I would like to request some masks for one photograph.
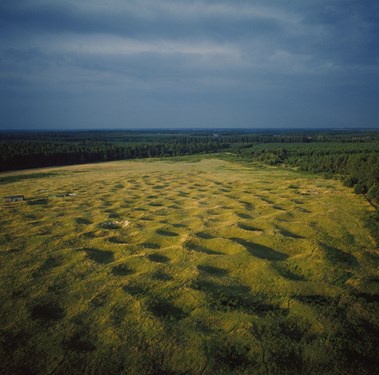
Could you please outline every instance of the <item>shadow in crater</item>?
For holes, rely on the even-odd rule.
[[[228,337],[216,337],[211,344],[212,351],[211,352],[214,356],[216,363],[217,363],[228,370],[228,373],[247,373],[248,369],[252,367],[255,363],[255,361],[249,353],[250,349],[249,344],[244,344],[231,342]]]
[[[148,204],[149,206],[154,207],[162,207],[163,205],[162,203],[158,202],[152,202]]]
[[[330,306],[335,300],[334,298],[327,296],[320,295],[314,294],[316,295],[300,295],[294,296],[294,300],[295,299],[300,302],[306,304],[313,306]]]
[[[246,210],[250,210],[254,209],[254,205],[251,203],[246,201],[240,200],[239,202],[244,205]]]
[[[281,264],[275,264],[274,268],[278,273],[280,276],[291,281],[307,281],[307,279],[302,275],[295,271],[291,269],[286,265],[283,263],[279,263]]]
[[[179,234],[175,232],[170,231],[162,229],[157,229],[156,232],[159,235],[163,236],[174,237],[179,236]]]
[[[127,241],[122,239],[122,238],[114,236],[112,237],[111,237],[106,241],[116,244],[126,244],[127,242]]]
[[[63,262],[63,257],[59,256],[49,256],[45,261],[37,270],[32,273],[33,277],[37,277],[44,273],[49,271],[54,268],[60,266]]]
[[[368,293],[356,291],[355,290],[354,295],[355,297],[364,299],[367,303],[379,303],[379,294],[372,293]]]
[[[313,211],[311,211],[308,209],[301,207],[297,206],[296,209],[297,210],[303,213],[307,213],[308,214],[312,212]]]
[[[152,276],[153,279],[161,281],[168,281],[173,280],[173,277],[170,275],[160,270],[157,270]]]
[[[206,280],[200,279],[192,283],[191,287],[196,290],[203,291],[206,295],[208,303],[212,309],[220,311],[226,311],[241,310],[247,312],[254,313],[258,315],[263,315],[272,312],[285,312],[276,305],[269,302],[267,296],[260,294],[253,295],[248,287],[240,284],[222,285]]]
[[[88,225],[93,223],[89,220],[85,218],[79,217],[75,219],[75,222],[80,225]]]
[[[62,320],[65,316],[65,312],[63,308],[54,301],[47,301],[45,302],[40,302],[33,306],[30,312],[31,319],[35,320],[48,321],[55,321]]]
[[[260,199],[265,202],[271,205],[275,203],[271,200],[265,197],[261,196],[259,196]]]
[[[195,236],[201,239],[205,239],[206,240],[215,238],[214,236],[205,232],[198,232],[194,234],[196,235]]]
[[[358,262],[356,258],[352,255],[336,248],[328,245],[324,243],[319,243],[320,246],[324,249],[326,257],[330,262],[337,262],[342,263],[349,266],[354,267],[358,266]]]
[[[147,301],[148,310],[155,316],[158,318],[167,320],[172,321],[177,321],[182,319],[186,317],[187,315],[183,310],[176,306],[170,301],[166,299],[160,298],[154,298]]]
[[[258,228],[244,224],[245,223],[238,223],[237,226],[242,229],[245,230],[255,232],[262,232],[262,230]]]
[[[145,242],[147,243],[143,243],[141,246],[146,249],[159,249],[162,247],[158,244],[150,242]]]
[[[184,224],[179,224],[181,223],[177,224],[172,224],[173,227],[178,228],[188,228],[188,225]]]
[[[96,237],[95,233],[92,231],[88,231],[90,232],[86,232],[81,235],[84,237],[90,239],[92,239]]]
[[[114,266],[111,271],[113,275],[118,276],[127,276],[133,273],[133,269],[132,271],[126,264],[119,264],[121,265]]]
[[[138,284],[139,283],[130,283],[128,284],[123,286],[123,291],[133,296],[136,296],[143,295],[147,294],[147,290],[146,286]]]
[[[200,271],[207,274],[215,276],[226,276],[229,272],[230,271],[221,268],[207,265],[198,265],[197,267],[199,271]]]
[[[91,305],[96,308],[104,306],[107,304],[109,297],[107,293],[106,292],[102,292],[98,294],[91,300]]]
[[[149,260],[160,263],[168,263],[170,259],[167,257],[163,255],[159,254],[150,254],[147,256]]]
[[[283,236],[292,238],[297,239],[304,239],[304,237],[300,235],[298,235],[292,232],[278,226],[275,227],[279,230],[279,233]]]
[[[37,199],[30,201],[28,201],[28,205],[47,205],[48,203],[48,199],[46,198],[40,198],[42,199]]]
[[[184,247],[189,250],[207,254],[212,255],[222,255],[222,253],[217,251],[212,250],[196,244],[190,241],[188,241],[184,243]]]
[[[110,251],[101,250],[93,248],[85,248],[80,250],[83,251],[87,254],[88,258],[100,264],[106,264],[114,261],[114,252]]]
[[[84,330],[76,333],[71,336],[68,340],[64,341],[63,346],[68,350],[80,353],[90,352],[95,350],[96,346],[94,342],[92,341],[88,335],[88,332],[91,330],[89,329],[85,331]]]
[[[248,214],[239,212],[238,214],[237,212],[237,216],[243,219],[252,219],[252,216]]]
[[[258,244],[239,238],[231,238],[230,240],[241,245],[252,255],[259,258],[268,260],[277,261],[282,261],[287,259],[288,255],[263,245]]]

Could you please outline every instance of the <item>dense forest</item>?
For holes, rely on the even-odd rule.
[[[109,131],[96,131],[0,132],[0,171],[107,161],[155,157],[168,157],[203,153],[230,152],[244,159],[258,161],[273,165],[285,165],[312,172],[321,172],[328,176],[337,176],[344,179],[346,185],[354,188],[356,193],[363,193],[376,206],[379,201],[379,131],[273,130],[267,131],[206,129],[202,130]]]

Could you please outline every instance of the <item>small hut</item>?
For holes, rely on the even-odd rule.
[[[24,201],[25,200],[24,195],[14,195],[12,196],[7,196],[3,198],[3,202],[7,203],[12,202]]]

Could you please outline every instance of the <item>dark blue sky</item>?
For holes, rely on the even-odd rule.
[[[379,0],[263,0],[259,1],[227,0],[128,0],[0,0],[0,129],[42,129],[192,127],[242,128],[317,127],[379,127]]]

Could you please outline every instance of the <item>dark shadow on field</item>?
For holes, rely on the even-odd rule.
[[[174,237],[179,236],[178,233],[162,229],[158,229],[157,228],[156,233],[162,236]]]
[[[199,271],[214,276],[226,276],[229,272],[230,271],[221,268],[207,265],[198,265],[197,267]]]
[[[216,362],[217,367],[227,371],[227,373],[237,371],[241,371],[246,370],[243,372],[244,374],[248,367],[251,371],[251,367],[257,362],[249,354],[250,348],[248,344],[236,343],[231,341],[229,337],[218,336],[213,339],[209,344],[210,345],[209,352],[213,353],[215,364]]]
[[[237,212],[237,216],[243,219],[252,219],[252,216],[248,214],[239,212],[238,214]]]
[[[174,210],[182,209],[181,208],[180,206],[176,204],[173,204],[169,206],[167,207]]]
[[[367,303],[379,303],[379,294],[376,293],[375,290],[369,293],[360,291],[358,289],[352,288],[351,289],[351,293],[354,297],[363,299]]]
[[[100,264],[106,264],[114,261],[114,255],[112,251],[98,250],[100,249],[90,248],[85,248],[80,250],[83,251],[87,254],[88,258]]]
[[[138,296],[146,295],[148,292],[147,287],[144,285],[139,284],[135,282],[131,282],[126,285],[124,285],[122,289],[127,293],[135,297]]]
[[[84,237],[90,239],[92,239],[96,237],[94,232],[92,231],[88,231],[90,232],[86,232],[81,235]]]
[[[297,210],[303,213],[307,213],[308,214],[312,212],[313,211],[311,211],[308,209],[301,207],[296,207]]]
[[[98,293],[91,301],[91,306],[96,308],[104,306],[108,303],[109,297],[108,293],[107,293],[103,291],[103,292]]]
[[[275,263],[274,266],[275,270],[277,271],[280,276],[291,281],[307,281],[307,280],[304,276],[293,270],[288,266],[290,265],[283,263],[285,262],[281,262],[279,263]]]
[[[221,188],[217,190],[220,192],[231,192],[231,189],[227,188]]]
[[[24,175],[20,175],[10,176],[0,177],[0,185],[3,185],[20,181],[30,179],[42,178],[46,178],[58,175],[60,174],[56,172],[46,172],[44,173],[35,173]]]
[[[141,207],[136,207],[138,208],[134,208],[134,211],[140,211],[144,212],[149,211],[145,208]]]
[[[291,201],[297,204],[300,204],[301,205],[305,203],[301,200],[294,198],[296,199],[291,199]]]
[[[122,238],[115,236],[113,236],[109,238],[108,237],[107,241],[115,244],[126,244],[127,242],[127,241],[122,239]]]
[[[108,217],[111,219],[119,219],[122,217],[119,214],[114,211],[110,210],[105,211],[109,213]]]
[[[1,349],[3,350],[6,355],[10,357],[14,355],[15,351],[21,349],[19,348],[24,347],[31,338],[31,333],[27,332],[25,329],[12,327],[13,328],[0,329],[0,337],[2,337]],[[23,372],[12,372],[12,374],[28,374],[27,369]]]
[[[146,243],[142,243],[141,246],[146,249],[159,249],[162,247],[159,244],[150,242],[144,242]]]
[[[176,306],[170,301],[166,299],[159,297],[151,297],[147,302],[148,309],[152,314],[158,318],[167,320],[172,321],[177,321],[182,319],[186,317],[187,315],[183,310]]]
[[[239,203],[243,204],[245,207],[245,209],[250,211],[250,210],[254,209],[254,205],[251,203],[247,201],[241,200],[239,200]]]
[[[168,281],[173,280],[173,277],[170,275],[160,270],[159,270],[152,274],[152,278],[159,281]]]
[[[239,222],[239,223],[236,225],[240,228],[244,230],[255,232],[262,232],[262,230],[258,228],[248,225]]]
[[[44,273],[49,271],[54,268],[60,266],[63,262],[63,257],[59,256],[49,256],[44,262],[37,270],[33,272],[33,277],[37,277]]]
[[[131,269],[125,264],[119,264],[121,265],[114,266],[111,271],[113,275],[118,276],[127,276],[135,272]]]
[[[265,350],[266,362],[266,372],[273,374],[304,374],[304,361],[301,347],[299,350],[299,343],[306,337],[309,329],[309,325],[290,316],[280,316],[273,319],[266,319],[258,322],[253,326],[252,333],[261,342],[261,347]]]
[[[188,225],[184,224],[179,224],[181,223],[177,224],[172,224],[173,227],[178,228],[188,228]]]
[[[46,321],[55,321],[62,320],[65,316],[65,311],[57,302],[53,301],[43,301],[36,304],[31,308],[30,313],[31,319],[35,320]]]
[[[36,199],[28,201],[28,205],[33,205],[31,206],[38,205],[47,205],[48,203],[48,199],[46,198],[39,198],[41,199]]]
[[[77,332],[72,335],[66,340],[63,343],[63,347],[67,350],[81,353],[90,352],[96,350],[96,344],[95,344],[93,339],[89,336],[90,328],[89,326],[88,329],[81,329]]]
[[[162,203],[158,202],[152,202],[148,203],[148,206],[155,207],[162,207],[163,205]]]
[[[313,306],[328,306],[336,302],[334,298],[332,297],[315,294],[313,295],[297,295],[293,297],[293,298],[302,303]]]
[[[205,232],[198,232],[194,234],[196,235],[195,236],[201,239],[205,239],[206,240],[215,238],[214,236]]]
[[[123,305],[121,301],[120,305],[114,305],[111,310],[109,316],[109,318],[111,322],[114,327],[118,328],[121,326],[125,319],[126,313],[127,315],[128,310],[127,306]]]
[[[79,217],[75,219],[75,222],[80,225],[88,225],[93,223],[89,220],[85,218]]]
[[[99,228],[100,227],[104,229],[120,229],[121,225],[118,223],[110,221],[106,221],[99,224]]]
[[[154,262],[163,263],[168,263],[170,259],[167,257],[163,255],[159,254],[150,254],[146,257],[148,257],[148,259]]]
[[[208,211],[207,209],[207,214],[212,216],[216,216],[222,214],[216,211],[218,210],[213,209],[209,209]]]
[[[283,236],[292,238],[297,239],[304,239],[304,237],[300,235],[298,235],[279,226],[275,226],[279,231],[279,233]]]
[[[357,260],[354,256],[336,248],[328,245],[324,243],[319,243],[319,244],[323,249],[325,252],[326,257],[329,261],[334,263],[337,262],[353,267],[357,267],[359,264]]]
[[[212,250],[196,244],[190,241],[187,241],[183,244],[185,248],[191,251],[194,251],[211,255],[222,255],[222,253],[217,251]]]
[[[268,297],[262,294],[257,294],[253,295],[247,286],[240,284],[229,284],[227,285],[217,284],[209,280],[200,278],[192,283],[191,287],[196,290],[204,292],[206,296],[209,305],[211,309],[219,311],[231,311],[238,310],[259,315],[263,315],[272,312],[286,312],[275,304],[273,304],[269,301]]]
[[[259,198],[266,203],[271,205],[275,203],[271,200],[263,196],[258,195]]]
[[[263,245],[258,244],[239,238],[230,238],[230,240],[241,245],[252,255],[259,258],[269,260],[282,261],[287,259],[288,255],[286,254],[270,248]]]

